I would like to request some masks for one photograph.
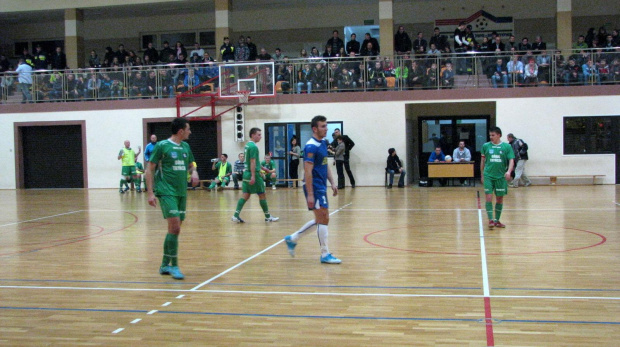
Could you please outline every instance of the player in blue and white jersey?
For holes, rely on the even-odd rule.
[[[334,182],[328,163],[327,141],[324,139],[327,134],[327,121],[325,116],[318,115],[313,118],[311,122],[311,127],[313,132],[313,136],[306,144],[304,148],[304,193],[306,197],[308,209],[314,212],[315,219],[308,222],[300,229],[294,233],[285,237],[289,253],[294,256],[295,252],[294,250],[300,237],[307,231],[315,225],[317,226],[317,232],[321,251],[320,262],[328,264],[340,264],[341,260],[333,256],[329,251],[327,242],[328,236],[329,210],[327,195],[327,181],[330,182],[334,197],[339,192]]]

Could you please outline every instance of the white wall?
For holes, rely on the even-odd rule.
[[[511,132],[527,141],[530,148],[530,159],[526,172],[531,175],[560,174],[605,174],[604,183],[613,184],[615,180],[615,159],[613,155],[563,155],[563,116],[620,115],[620,96],[602,96],[597,97],[527,98],[497,100],[497,125],[502,128],[504,135]],[[351,154],[351,164],[358,185],[382,185],[387,150],[390,146],[396,148],[401,159],[412,157],[407,151],[405,102],[401,101],[382,102],[330,103],[318,104],[250,105],[246,108],[246,129],[256,126],[264,129],[264,123],[309,121],[314,115],[323,114],[330,120],[344,121],[346,132],[357,144]],[[0,161],[6,164],[0,167],[0,189],[15,189],[14,122],[25,122],[63,120],[86,120],[89,188],[116,188],[121,164],[116,158],[124,140],[129,139],[135,149],[143,137],[142,118],[175,117],[175,108],[131,110],[92,111],[33,114],[5,114],[0,119]],[[234,142],[233,112],[222,115],[222,152],[237,153],[242,151],[244,144]],[[452,100],[449,102],[490,101],[494,100]],[[259,145],[262,157],[265,148]]]

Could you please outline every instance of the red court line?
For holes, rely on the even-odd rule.
[[[486,337],[487,335],[487,346],[490,347],[490,346],[494,346],[494,336],[492,319],[491,308],[490,298],[488,297],[484,297],[485,315]]]

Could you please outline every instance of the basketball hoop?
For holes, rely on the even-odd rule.
[[[240,91],[237,91],[236,93],[239,100],[239,104],[247,104],[249,100],[249,97],[251,92],[248,90],[244,90]]]

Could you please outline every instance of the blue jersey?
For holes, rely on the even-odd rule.
[[[320,141],[312,137],[306,144],[304,148],[304,162],[310,162],[314,165],[312,170],[313,182],[312,182],[314,191],[325,193],[327,190],[328,155],[327,148],[327,142],[324,140]]]
[[[145,162],[149,162],[150,161],[150,157],[152,154],[155,147],[155,144],[151,142],[145,148],[144,154],[144,158]]]

